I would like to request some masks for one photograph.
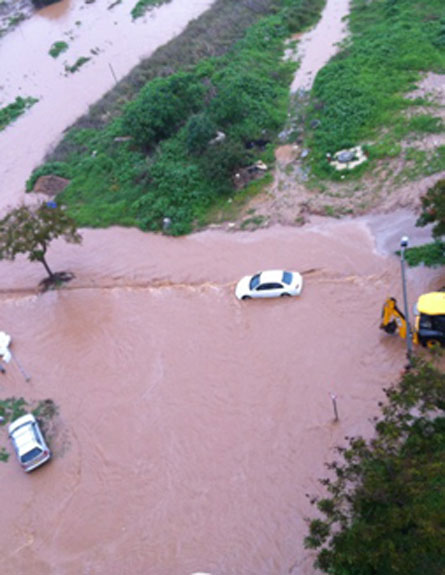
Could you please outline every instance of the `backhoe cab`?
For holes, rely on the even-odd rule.
[[[433,347],[439,344],[445,347],[445,292],[431,292],[420,296],[415,306],[414,311],[415,316],[414,325],[412,329],[412,341],[417,344],[419,343],[424,346]],[[401,338],[406,338],[407,334],[407,324],[405,316],[397,306],[396,299],[391,297],[386,300],[382,310],[382,319],[380,328],[390,334],[397,333]]]

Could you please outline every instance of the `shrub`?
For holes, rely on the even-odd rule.
[[[123,115],[122,130],[133,138],[140,147],[148,148],[171,135],[185,122],[189,115],[198,112],[201,106],[205,91],[204,85],[196,82],[195,78],[192,74],[184,73],[179,73],[170,77],[155,79],[144,87],[135,101],[128,105]]]
[[[216,125],[205,112],[204,113],[194,115],[190,118],[185,128],[187,149],[190,154],[201,154],[208,146],[210,141],[216,134]]]
[[[49,51],[49,53],[53,58],[57,58],[60,54],[64,52],[68,49],[68,45],[66,42],[62,41],[61,41],[54,42]]]

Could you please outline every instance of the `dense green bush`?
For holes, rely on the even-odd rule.
[[[445,265],[445,242],[441,240],[445,234],[445,179],[441,179],[436,182],[421,199],[422,205],[422,211],[416,223],[417,226],[424,226],[429,224],[433,224],[432,234],[434,239],[433,243],[423,245],[411,248],[407,252],[406,257],[407,261],[410,266],[416,266],[422,264],[431,267]]]
[[[148,148],[175,133],[190,115],[200,110],[205,92],[205,86],[197,80],[194,75],[186,73],[179,73],[169,77],[155,79],[142,89],[137,99],[126,107],[124,112],[122,125],[124,132],[133,137],[136,143],[143,148]]]
[[[199,154],[205,151],[209,145],[209,142],[215,137],[217,130],[216,123],[211,120],[208,114],[204,113],[191,116],[185,128],[187,149],[190,154]]]
[[[423,264],[429,267],[445,266],[445,242],[437,240],[432,243],[427,244],[410,248],[406,252],[406,260],[409,265],[413,267]]]
[[[445,235],[445,179],[441,179],[434,184],[421,199],[422,205],[422,211],[420,217],[418,218],[417,225],[422,226],[433,223],[433,236],[438,239]]]
[[[375,422],[375,436],[369,442],[360,437],[351,439],[347,448],[339,448],[342,459],[329,464],[331,477],[321,481],[327,490],[327,496],[315,499],[319,514],[310,524],[310,532],[305,541],[307,547],[318,549],[316,565],[322,571],[331,575],[442,575],[445,571],[445,555],[443,546],[445,528],[445,374],[424,361],[416,360],[412,369],[404,374],[398,385],[386,391],[387,402],[382,408],[382,417]]]

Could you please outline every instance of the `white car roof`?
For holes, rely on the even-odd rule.
[[[10,424],[8,430],[10,435],[14,430],[25,424],[30,424],[36,422],[35,417],[31,414],[27,414],[23,416],[22,416],[14,421]]]
[[[273,282],[282,282],[283,272],[283,270],[269,270],[261,272],[261,276],[260,279],[261,283],[266,282],[266,283]]]

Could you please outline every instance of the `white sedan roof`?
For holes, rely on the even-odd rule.
[[[282,282],[283,272],[283,270],[269,270],[261,272],[261,276],[260,279],[261,283],[265,283]]]

